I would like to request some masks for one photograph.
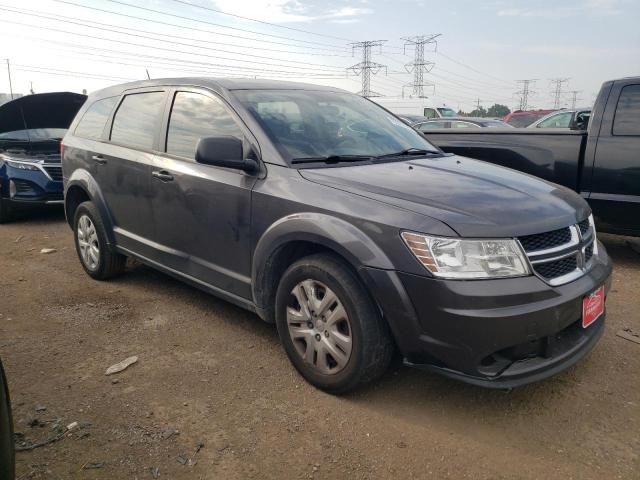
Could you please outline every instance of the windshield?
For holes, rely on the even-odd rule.
[[[356,156],[377,157],[414,149],[440,153],[424,137],[402,121],[374,103],[362,97],[347,93],[327,91],[292,90],[238,90],[233,93],[256,119],[284,158],[289,163],[294,159]]]
[[[62,139],[65,135],[68,129],[56,128],[41,128],[37,129],[30,129],[13,131],[0,133],[0,140],[7,141],[35,142],[51,140]]]
[[[457,115],[457,113],[453,110],[449,108],[445,107],[441,107],[443,108],[438,108],[438,110],[442,117],[456,117]]]

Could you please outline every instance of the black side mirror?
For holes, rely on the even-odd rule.
[[[219,137],[207,137],[200,139],[197,146],[195,160],[199,163],[242,170],[249,173],[258,170],[258,162],[250,158],[244,158],[243,151],[243,143],[241,139],[231,136],[223,136]]]

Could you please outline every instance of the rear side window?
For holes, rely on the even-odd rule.
[[[154,138],[162,118],[165,96],[165,92],[146,92],[144,93],[130,94],[125,96],[115,115],[111,133],[111,141],[136,148],[149,150],[153,148]]]
[[[446,124],[450,122],[440,121],[435,121],[431,122],[428,122],[417,125],[418,130],[422,131],[426,131],[435,129],[439,129],[448,128]]]
[[[110,97],[95,102],[87,109],[76,128],[74,134],[80,137],[92,139],[100,139],[105,126],[112,111],[119,97]]]
[[[621,92],[617,105],[614,119],[613,130],[613,135],[623,135],[640,136],[640,85],[630,85],[624,87]]]
[[[227,136],[243,137],[242,131],[230,113],[220,100],[202,94],[190,92],[176,92],[168,127],[166,151],[170,154],[194,160],[197,145],[199,140],[204,137]]]

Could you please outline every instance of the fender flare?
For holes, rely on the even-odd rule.
[[[270,266],[270,259],[280,248],[289,243],[302,241],[317,244],[334,251],[346,259],[356,270],[362,266],[367,266],[387,270],[393,269],[393,265],[387,256],[377,244],[364,232],[352,224],[340,218],[320,213],[304,212],[289,215],[280,219],[271,225],[264,233],[259,240],[254,251],[252,266],[252,286],[254,301],[259,308],[266,308],[266,301],[265,282]]]
[[[115,239],[113,231],[113,221],[98,183],[88,171],[84,169],[76,169],[66,183],[64,192],[65,204],[65,211],[68,221],[71,222],[69,218],[67,204],[67,193],[71,188],[78,187],[82,189],[96,206],[100,214],[106,230],[108,243],[111,245],[115,244]]]

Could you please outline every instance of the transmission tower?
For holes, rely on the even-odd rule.
[[[518,80],[517,83],[522,84],[522,89],[514,93],[520,96],[519,110],[527,110],[529,97],[533,95],[538,92],[536,92],[530,89],[535,83],[539,79],[525,79],[521,80]]]
[[[420,98],[425,98],[424,91],[425,87],[435,87],[435,84],[424,80],[424,73],[430,72],[434,66],[434,62],[429,61],[425,61],[425,46],[430,45],[434,45],[434,51],[437,51],[437,38],[442,34],[433,34],[431,35],[422,35],[403,38],[405,42],[404,47],[404,53],[406,54],[407,47],[413,46],[414,50],[414,58],[413,62],[408,63],[404,66],[408,73],[413,73],[413,82],[403,87],[403,98],[404,96],[404,87],[412,87],[412,94]]]
[[[551,84],[556,86],[553,89],[552,93],[554,97],[554,109],[559,109],[561,101],[562,94],[564,93],[562,88],[564,84],[566,84],[569,80],[569,78],[555,78],[550,80]]]
[[[381,48],[386,40],[376,40],[372,41],[355,42],[351,44],[353,53],[357,50],[362,50],[362,61],[348,68],[357,75],[361,75],[362,79],[362,90],[358,94],[364,97],[375,97],[381,95],[372,91],[370,87],[371,74],[377,74],[381,69],[385,69],[386,73],[386,66],[372,61],[372,48],[377,47]]]
[[[577,101],[578,99],[577,95],[583,91],[574,90],[570,92],[572,95],[571,104],[571,108],[574,109],[576,108]]]

